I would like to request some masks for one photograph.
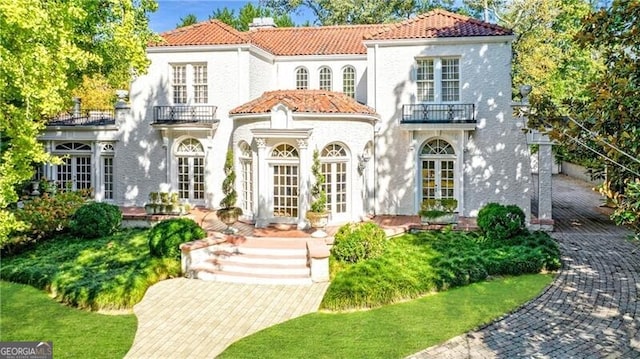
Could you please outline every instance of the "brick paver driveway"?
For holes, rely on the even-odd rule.
[[[553,180],[553,200],[556,229],[552,236],[558,240],[562,251],[563,267],[559,275],[552,284],[542,295],[511,315],[479,330],[455,338],[439,346],[430,348],[411,357],[414,358],[508,358],[519,357],[552,358],[640,358],[640,306],[637,302],[640,289],[640,247],[625,240],[630,233],[613,225],[607,218],[606,210],[599,207],[601,203],[599,195],[591,191],[589,185],[563,176],[555,176]]]

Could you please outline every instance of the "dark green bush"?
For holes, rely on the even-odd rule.
[[[505,240],[525,232],[525,214],[520,208],[514,205],[509,205],[505,206],[497,203],[489,203],[482,208],[478,213],[477,222],[478,226],[485,236],[490,239],[501,240]]]
[[[161,258],[180,258],[180,251],[179,246],[183,243],[204,238],[206,233],[194,220],[187,218],[175,218],[162,221],[151,229],[148,236],[148,242],[151,256]]]
[[[352,263],[356,263],[361,260],[378,257],[383,251],[386,239],[386,234],[377,224],[370,222],[364,222],[362,223],[351,223],[341,226],[334,237],[334,245],[331,251],[334,257],[339,261]]]
[[[78,237],[90,239],[102,237],[110,235],[114,233],[120,229],[122,218],[122,212],[118,206],[106,203],[96,202],[90,202],[79,208],[75,213],[70,223],[70,227],[71,233]]]

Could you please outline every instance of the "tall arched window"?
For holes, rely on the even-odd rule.
[[[288,144],[281,144],[273,148],[271,158],[275,160],[272,165],[273,175],[273,213],[274,217],[281,217],[298,218],[298,203],[299,195],[298,191],[299,185],[299,157],[298,150],[294,147]]]
[[[355,86],[356,80],[355,82],[356,76],[355,70],[352,66],[348,66],[343,69],[343,93],[353,98],[355,97]]]
[[[432,139],[424,144],[420,152],[420,156],[421,170],[420,175],[421,179],[422,201],[429,199],[442,199],[455,198],[455,152],[451,144],[444,140],[440,139]]]
[[[308,88],[308,71],[306,68],[302,67],[296,70],[296,89],[303,90],[309,89]]]
[[[332,78],[331,69],[327,67],[322,67],[319,72],[319,88],[322,90],[326,90],[331,91],[332,89]]]
[[[341,144],[333,143],[326,146],[321,153],[322,172],[325,178],[325,182],[324,189],[327,195],[327,210],[332,214],[333,218],[347,212],[347,198],[348,188],[347,173],[348,155],[346,150]]]
[[[197,140],[193,138],[188,138],[179,143],[176,149],[175,154],[177,162],[177,180],[179,197],[183,199],[200,201],[204,199],[205,190],[204,169],[204,149],[201,143]]]
[[[241,207],[246,214],[253,213],[253,180],[252,153],[251,147],[244,141],[240,143],[239,148],[241,172],[241,176],[240,180],[241,184]]]

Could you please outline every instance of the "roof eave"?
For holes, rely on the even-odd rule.
[[[364,40],[363,43],[367,48],[376,45],[384,47],[395,46],[406,46],[430,44],[456,44],[479,43],[489,43],[512,42],[516,36],[512,35],[498,35],[488,36],[471,36],[449,37],[427,38],[395,39],[378,39]]]
[[[147,53],[164,53],[187,52],[217,51],[225,51],[243,49],[247,49],[251,46],[247,43],[241,44],[222,44],[208,45],[210,44],[202,45],[167,45],[147,47]]]
[[[300,118],[304,119],[309,118],[325,118],[333,120],[338,119],[365,120],[370,121],[374,123],[380,121],[380,116],[376,113],[372,114],[360,113],[338,113],[316,112],[298,112],[294,111],[291,115],[295,118]],[[234,120],[253,119],[259,119],[261,118],[270,119],[271,115],[271,112],[263,112],[259,113],[244,113],[234,114],[230,113],[228,116]]]

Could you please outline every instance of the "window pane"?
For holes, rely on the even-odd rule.
[[[104,198],[109,200],[113,199],[113,157],[103,157],[104,183],[104,190],[103,194]]]
[[[308,73],[307,69],[303,68],[301,68],[296,71],[296,89],[304,89],[302,90],[308,89]]]
[[[332,89],[332,84],[331,71],[330,69],[326,67],[321,69],[319,75],[320,85],[320,89],[322,90],[326,90],[331,91]]]
[[[434,101],[434,63],[433,59],[425,59],[417,61],[417,72],[416,76],[417,88],[417,100],[421,102],[425,102]]]
[[[459,101],[459,59],[442,59],[442,101]]]
[[[355,97],[355,72],[354,68],[350,67],[348,67],[344,69],[343,74],[343,93],[353,98]]]
[[[194,97],[194,103],[207,103],[208,101],[207,71],[207,64],[202,64],[200,65],[193,65],[194,81],[193,79]]]
[[[173,100],[174,104],[183,104],[187,102],[187,97],[186,74],[186,65],[172,65],[172,80]]]

